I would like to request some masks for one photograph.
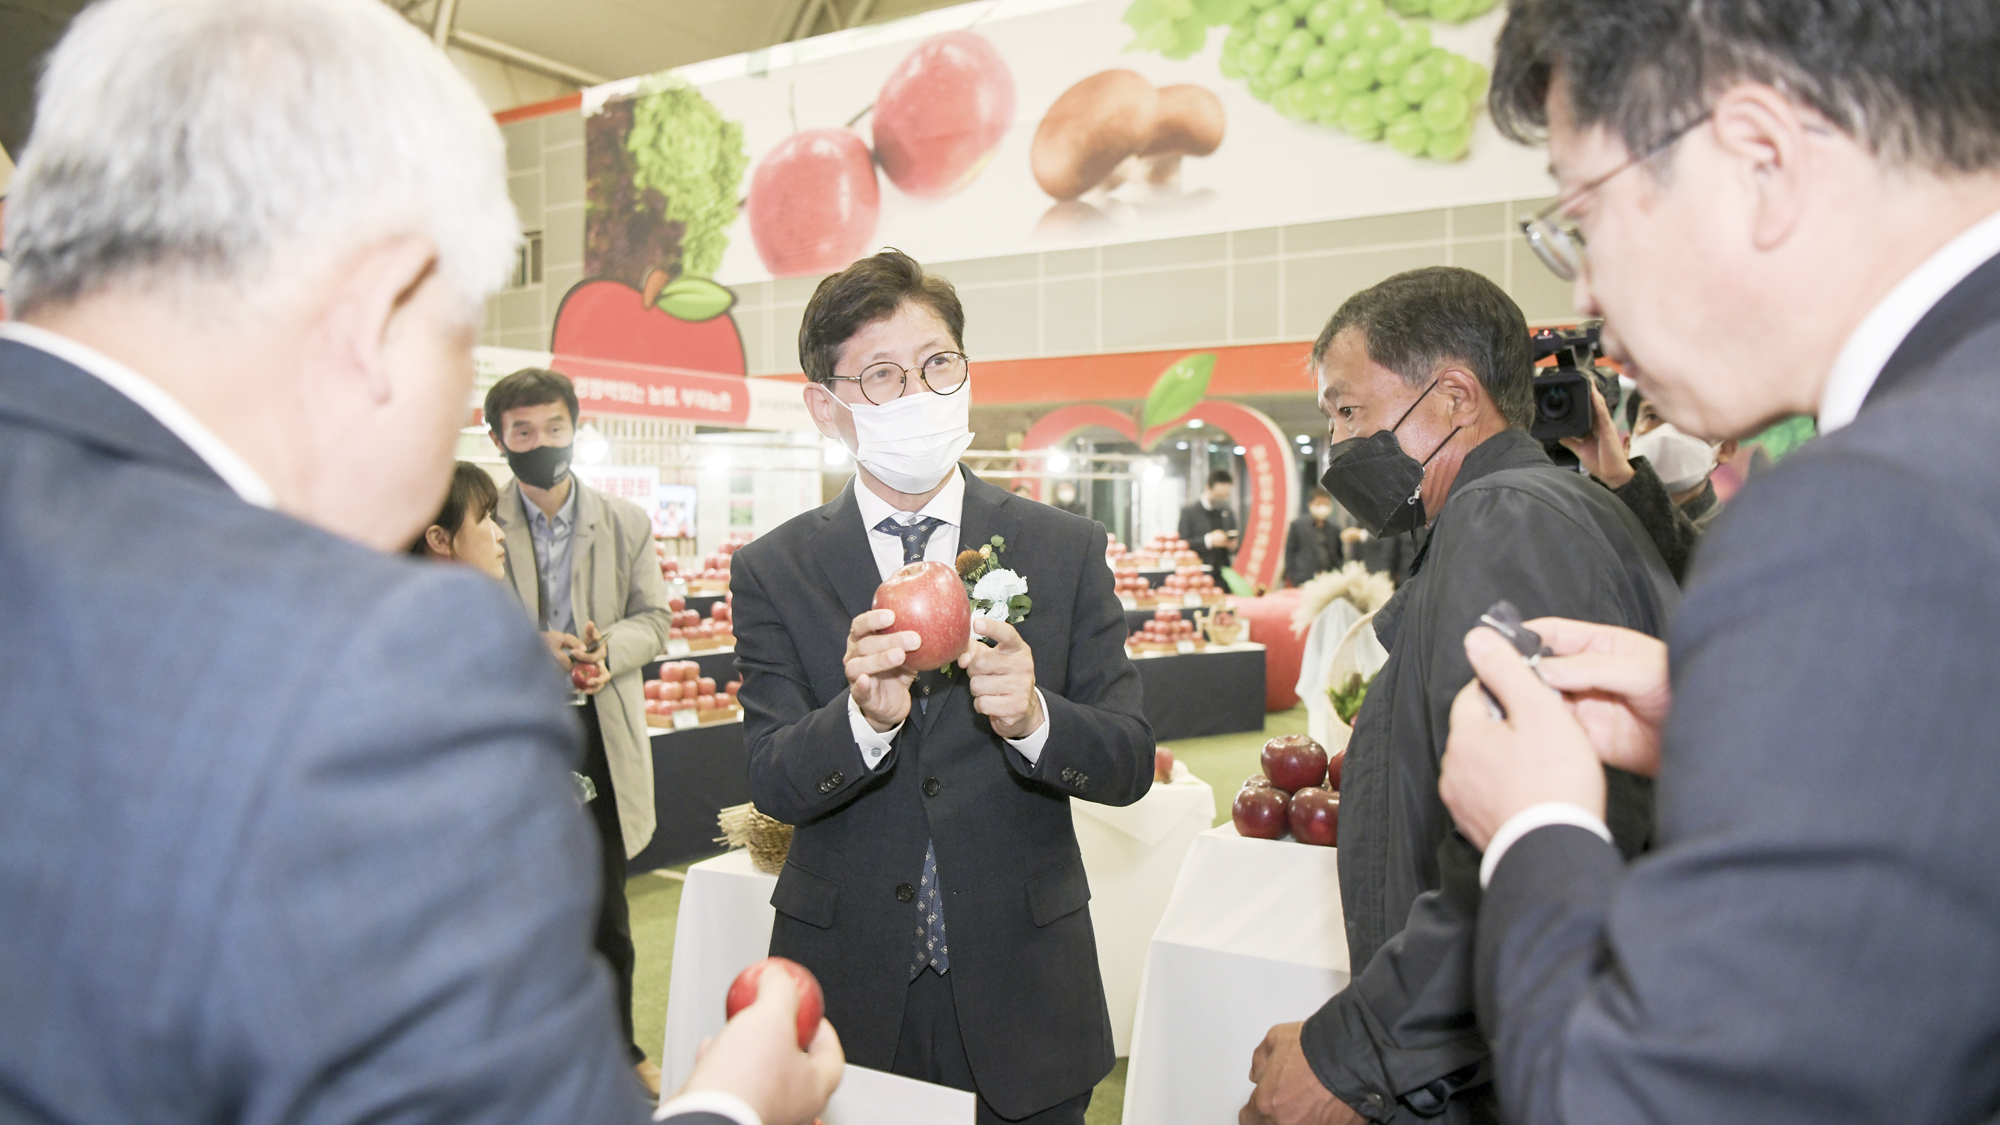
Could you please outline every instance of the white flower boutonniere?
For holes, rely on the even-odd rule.
[[[989,543],[975,550],[969,548],[958,556],[956,568],[967,589],[973,610],[978,615],[1019,625],[1028,615],[1032,606],[1026,580],[1014,571],[999,567],[999,557],[1005,548],[1004,538],[995,535]]]

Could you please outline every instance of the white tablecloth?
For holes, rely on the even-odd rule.
[[[1127,1051],[1148,942],[1167,903],[1183,856],[1213,818],[1213,790],[1177,763],[1174,783],[1156,784],[1142,800],[1123,809],[1072,801],[1073,818],[1092,893],[1092,919],[1118,1053]],[[739,972],[767,955],[773,916],[769,901],[777,879],[754,868],[745,849],[691,865],[679,905],[662,1053],[663,1089],[676,1090],[692,1070],[698,1043],[721,1029],[727,988]]]
[[[1212,1125],[1233,1120],[1253,1089],[1247,1078],[1252,1053],[1272,1025],[1306,1019],[1347,982],[1349,974],[1334,849],[1240,837],[1229,823],[1201,833],[1188,853],[1166,911],[1152,939],[1141,988],[1126,1086],[1123,1121],[1128,1125]]]

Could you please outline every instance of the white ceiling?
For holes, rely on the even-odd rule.
[[[948,6],[953,0],[457,0],[451,28],[467,37],[453,42],[458,52],[481,53],[480,39],[545,58],[566,69],[609,80],[650,73],[865,23],[875,23]],[[441,0],[387,0],[420,27],[431,29]],[[514,82],[523,95],[552,89],[544,82]],[[476,80],[490,101],[506,99],[493,82]],[[576,87],[578,75],[551,79],[562,90]],[[533,69],[517,61],[514,67]]]

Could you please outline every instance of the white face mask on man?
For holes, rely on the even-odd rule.
[[[890,488],[908,494],[923,494],[938,485],[973,439],[969,427],[969,386],[963,386],[948,396],[926,390],[903,396],[885,404],[848,403],[833,394],[833,400],[849,411],[853,418],[857,447],[852,452],[857,462]]]
[[[1646,457],[1668,492],[1677,494],[1698,487],[1716,466],[1716,449],[1708,443],[1682,432],[1670,423],[1663,423],[1648,432],[1632,437],[1629,455]]]

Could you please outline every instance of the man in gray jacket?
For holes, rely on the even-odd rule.
[[[1488,1120],[1493,1112],[1485,1043],[1473,1020],[1472,953],[1478,894],[1461,875],[1477,866],[1464,840],[1455,838],[1435,786],[1451,701],[1469,675],[1462,637],[1502,598],[1531,615],[1557,612],[1659,635],[1679,591],[1633,514],[1597,484],[1554,465],[1526,431],[1533,413],[1529,332],[1519,308],[1493,282],[1469,270],[1438,267],[1402,273],[1348,299],[1329,321],[1311,352],[1322,408],[1334,424],[1326,486],[1360,522],[1378,535],[1428,527],[1408,579],[1374,620],[1389,657],[1358,714],[1344,769],[1338,859],[1353,982],[1306,1022],[1274,1028],[1252,1062],[1257,1091],[1241,1116],[1245,1122]],[[1614,773],[1610,825],[1625,855],[1637,854],[1651,832],[1650,789],[1640,777]]]

